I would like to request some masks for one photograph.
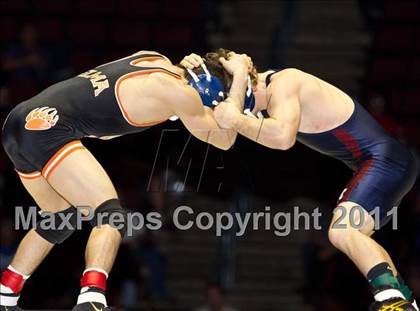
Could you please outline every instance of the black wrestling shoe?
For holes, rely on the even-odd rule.
[[[3,303],[5,303],[5,301],[9,300],[8,303],[17,303],[17,302],[19,298],[20,294],[12,293],[0,293],[0,304],[3,300]],[[20,308],[16,305],[14,306],[10,306],[0,305],[0,311],[22,311],[24,310]]]
[[[111,311],[111,309],[110,307],[106,307],[102,304],[97,302],[86,302],[77,305],[71,310],[74,311]]]
[[[397,297],[398,298],[393,298],[380,302],[374,302],[369,309],[371,311],[417,311],[410,301]]]
[[[1,306],[0,304],[0,311],[23,311],[23,309],[22,309],[17,306]]]

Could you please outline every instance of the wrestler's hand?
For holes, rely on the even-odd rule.
[[[238,125],[239,119],[241,112],[231,99],[227,98],[226,100],[218,104],[214,109],[214,114],[216,121],[221,128],[228,129],[236,129]]]
[[[228,59],[226,59],[222,57],[219,59],[220,63],[222,64],[226,71],[235,76],[236,75],[245,75],[251,72],[253,65],[252,59],[247,55],[245,54],[237,54],[233,52],[228,53]]]
[[[199,67],[202,63],[203,65],[204,61],[202,57],[196,54],[192,53],[192,54],[185,56],[181,62],[180,61],[180,65],[187,69],[193,69]]]

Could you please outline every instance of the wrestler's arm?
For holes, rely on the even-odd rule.
[[[236,113],[236,118],[229,118],[232,122],[231,126],[241,134],[254,141],[273,149],[287,150],[294,145],[300,122],[301,112],[299,99],[298,99],[301,82],[299,78],[299,74],[292,71],[281,77],[272,80],[270,87],[270,92],[272,95],[269,101],[270,118],[262,119],[257,119],[242,114]],[[233,113],[237,110],[229,109]]]
[[[204,106],[199,95],[192,87],[185,84],[180,84],[172,79],[165,76],[160,76],[161,82],[163,82],[158,84],[162,87],[162,91],[157,93],[165,103],[170,103],[175,115],[177,115],[189,131],[196,137],[221,149],[226,150],[230,148],[236,140],[237,132],[231,129],[222,129],[218,124],[215,119],[213,111],[209,108]],[[233,76],[232,84],[229,91],[228,97],[226,100],[231,105],[242,110],[247,86],[250,58],[244,54],[240,55],[232,53],[230,60],[220,59],[222,64]],[[171,92],[166,91],[171,88]]]
[[[182,90],[179,95],[180,97],[184,96],[188,97],[181,101],[183,104],[176,107],[183,107],[182,111],[175,113],[181,120],[190,132],[199,139],[209,143],[221,149],[228,150],[234,143],[238,134],[235,130],[222,128],[216,121],[214,113],[210,108],[203,106],[201,99],[196,91],[190,86],[184,85]],[[242,111],[246,92],[248,77],[248,57],[245,55],[234,55],[230,61],[223,59],[220,60],[225,68],[229,68],[233,76],[232,84],[230,88],[228,96],[225,101],[240,111]],[[219,104],[224,104],[224,101]]]
[[[236,139],[237,133],[231,129],[221,129],[215,120],[213,112],[210,108],[203,106],[201,99],[197,92],[191,87],[186,85],[182,85],[177,81],[173,81],[173,78],[168,78],[164,76],[159,76],[158,81],[159,87],[156,88],[156,93],[160,100],[171,107],[174,115],[178,116],[187,129],[197,138],[218,148],[226,150],[232,146]],[[168,89],[172,90],[169,93]]]

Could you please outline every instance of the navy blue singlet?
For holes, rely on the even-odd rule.
[[[379,208],[381,225],[385,224],[391,219],[390,211],[394,206],[398,206],[401,200],[414,184],[417,176],[417,167],[413,156],[409,150],[396,139],[389,135],[367,111],[358,103],[354,101],[354,111],[348,120],[336,128],[320,133],[306,133],[298,132],[297,140],[307,146],[321,153],[342,161],[354,171],[354,175],[347,185],[338,202],[350,201],[358,204],[370,213]],[[273,73],[267,76],[266,84],[270,84]]]

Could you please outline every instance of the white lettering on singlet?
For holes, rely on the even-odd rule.
[[[90,70],[88,71],[83,73],[77,76],[84,78],[89,79],[92,84],[94,91],[95,97],[96,97],[103,91],[108,88],[109,88],[109,83],[107,79],[107,76],[102,73],[101,71],[95,70]]]

